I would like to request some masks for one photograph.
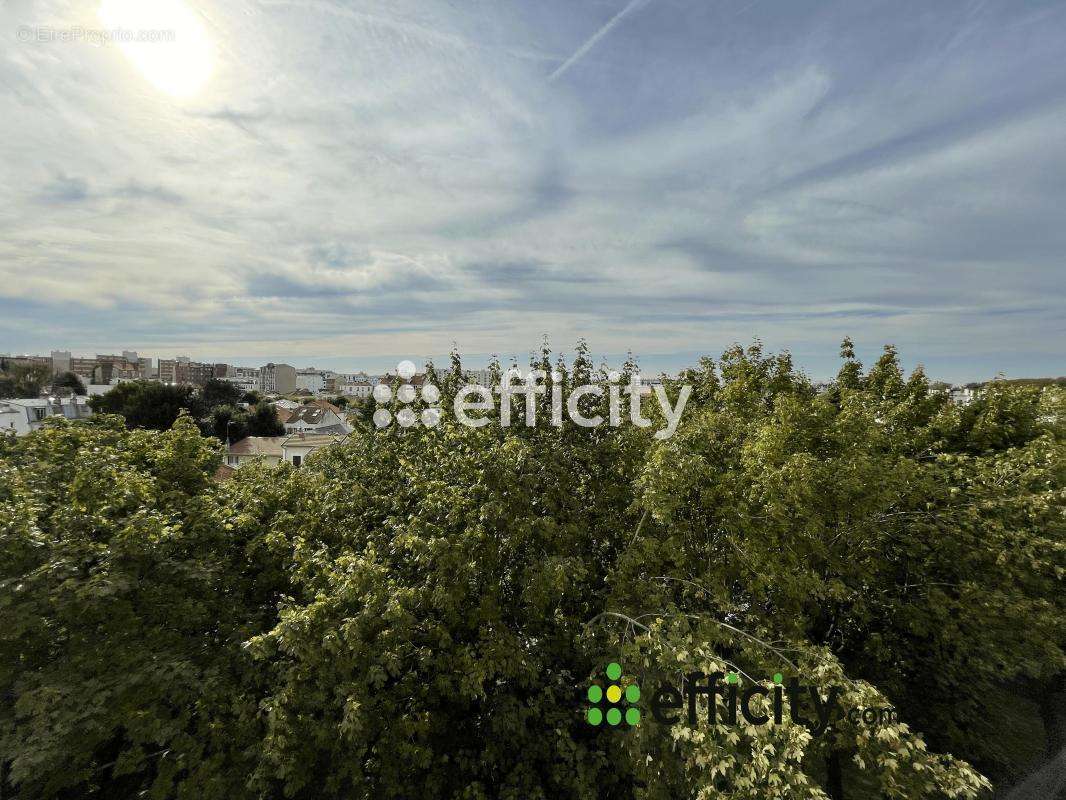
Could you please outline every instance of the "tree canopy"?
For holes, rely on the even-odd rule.
[[[50,377],[48,369],[42,366],[7,363],[6,359],[0,358],[0,397],[7,398],[37,398]]]
[[[284,434],[284,427],[278,420],[273,406],[260,400],[258,394],[247,395],[236,385],[225,381],[213,379],[200,388],[187,385],[169,385],[154,381],[130,381],[119,384],[104,394],[90,399],[90,405],[97,414],[120,414],[128,427],[163,431],[169,429],[184,410],[198,421],[204,436],[213,436],[222,441],[237,441],[247,436],[274,436]],[[248,395],[257,401],[251,408],[245,408],[240,405]]]
[[[129,427],[163,431],[170,428],[183,410],[188,411],[198,416],[202,409],[202,405],[194,387],[187,385],[172,385],[154,381],[129,381],[118,384],[102,395],[92,397],[88,401],[95,414],[116,414],[122,416]]]
[[[662,442],[638,426],[467,428],[446,415],[438,427],[363,429],[296,468],[247,466],[222,483],[212,480],[221,449],[182,414],[166,430],[128,430],[116,416],[53,422],[27,437],[0,440],[0,691],[0,778],[21,797],[300,798],[405,797],[522,798],[976,798],[1013,779],[1045,742],[1039,700],[1063,678],[1066,458],[1060,390],[993,384],[969,407],[955,406],[918,371],[906,376],[891,348],[867,371],[846,342],[843,369],[828,391],[818,393],[786,355],[736,347],[680,377],[695,388],[678,433]],[[821,737],[799,724],[693,728],[642,723],[626,733],[586,723],[584,691],[611,660],[648,688],[690,672],[741,672],[746,686],[780,672],[839,689],[847,707],[896,707],[900,719],[869,728],[835,720]],[[569,386],[596,373],[583,347],[570,366],[555,362]],[[458,357],[440,381],[446,406],[462,372]],[[1022,746],[1010,734],[1035,731]],[[546,347],[536,365],[554,366]]]
[[[85,385],[80,376],[72,372],[67,371],[56,376],[52,382],[53,390],[60,388],[66,388],[71,390],[75,395],[84,396],[87,392]]]

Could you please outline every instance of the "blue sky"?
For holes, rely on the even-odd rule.
[[[838,342],[850,334],[869,361],[886,341],[942,379],[1066,374],[1066,223],[1066,4],[1059,2],[800,2],[684,0],[365,0],[183,0],[209,53],[203,63],[180,64],[190,39],[158,44],[176,79],[210,67],[196,91],[175,96],[118,45],[27,38],[25,30],[103,27],[98,2],[0,2],[0,197],[0,352],[121,349],[258,364],[266,360],[372,369],[447,352],[454,342],[477,366],[491,353],[523,355],[547,333],[556,348],[569,349],[580,335],[610,361],[632,348],[648,370],[672,369],[758,336],[772,349],[787,348],[815,378],[835,373]]]

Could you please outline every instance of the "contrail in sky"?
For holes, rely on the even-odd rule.
[[[553,82],[567,71],[590,51],[596,45],[598,41],[611,31],[623,18],[633,11],[647,4],[651,0],[631,0],[628,4],[587,40],[565,61],[549,75],[548,81]]]

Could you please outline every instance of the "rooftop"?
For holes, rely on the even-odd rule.
[[[250,436],[230,445],[228,452],[232,455],[241,456],[271,456],[279,458],[283,456],[282,446],[288,436],[262,437]]]
[[[314,434],[295,433],[284,438],[283,447],[300,446],[319,447],[343,441],[345,437],[341,435],[312,433]]]

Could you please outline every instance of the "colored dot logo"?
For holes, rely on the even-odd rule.
[[[622,669],[619,663],[613,662],[607,665],[605,672],[607,680],[602,686],[599,682],[590,685],[586,695],[591,706],[586,713],[587,722],[595,727],[605,723],[609,726],[618,727],[624,720],[629,728],[639,724],[641,716],[640,710],[635,704],[640,700],[640,687],[634,682],[622,687]]]
[[[440,399],[440,391],[436,386],[426,383],[418,391],[411,382],[417,371],[415,364],[407,359],[397,364],[396,373],[403,382],[395,392],[395,399],[404,406],[396,412],[395,420],[402,428],[414,426],[420,418],[424,426],[435,427],[440,422],[440,409],[434,406]],[[371,392],[377,404],[386,404],[391,402],[394,396],[393,389],[386,383],[378,383]],[[385,428],[393,422],[393,413],[388,408],[379,408],[374,412],[373,421],[378,428]],[[427,407],[418,415],[409,405],[420,395]]]

